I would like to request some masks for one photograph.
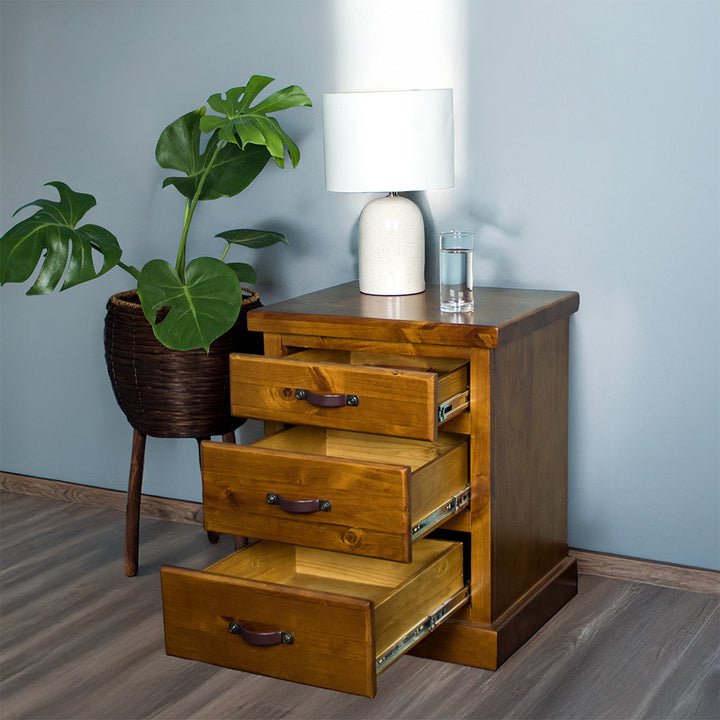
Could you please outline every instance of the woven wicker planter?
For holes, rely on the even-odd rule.
[[[143,313],[135,291],[126,291],[112,296],[108,301],[104,335],[106,361],[115,396],[132,427],[147,435],[168,438],[199,438],[228,433],[241,425],[245,420],[230,416],[229,395],[229,367],[228,356],[230,352],[262,353],[262,334],[247,331],[246,311],[262,305],[256,292],[247,291],[237,323],[231,330],[211,344],[209,355],[204,350],[180,351],[168,349],[157,340]]]

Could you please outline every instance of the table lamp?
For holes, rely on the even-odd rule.
[[[454,185],[453,89],[425,90],[332,93],[323,95],[323,114],[326,186],[329,191],[346,192],[390,192],[388,196],[373,200],[364,207],[359,223],[359,284],[361,293],[375,295],[407,295],[424,292],[425,241],[422,215],[416,204],[396,193],[406,191],[422,191],[448,188]]]

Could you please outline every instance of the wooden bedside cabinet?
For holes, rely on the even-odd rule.
[[[457,315],[440,313],[437,285],[419,295],[390,297],[361,295],[355,282],[251,311],[248,328],[265,333],[265,356],[231,356],[232,414],[266,421],[266,437],[246,447],[210,442],[203,444],[203,498],[206,529],[262,539],[202,571],[163,567],[162,576],[166,647],[169,654],[373,697],[377,675],[405,652],[495,670],[577,592],[577,563],[566,555],[569,318],[580,306],[577,293],[475,287],[475,312]]]

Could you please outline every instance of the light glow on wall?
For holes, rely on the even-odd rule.
[[[452,88],[454,92],[456,188],[464,178],[465,118],[467,78],[467,0],[339,0],[333,4],[334,50],[331,58],[335,69],[335,87],[326,90],[334,92]]]

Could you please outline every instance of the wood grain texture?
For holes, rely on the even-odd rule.
[[[127,503],[127,492],[56,480],[0,471],[0,491],[33,496],[52,498],[66,502],[95,506],[124,511]],[[147,495],[143,495],[140,510],[141,515],[148,517],[167,520],[177,523],[202,524],[203,519],[202,503]]]
[[[577,585],[576,560],[567,558],[531,588],[491,624],[482,624],[471,620],[471,616],[461,611],[437,629],[417,646],[411,650],[412,654],[444,661],[458,663],[495,670],[503,663],[549,619],[575,596]]]
[[[288,349],[307,348],[328,349],[365,352],[371,350],[377,353],[382,353],[443,358],[469,358],[472,348],[435,344],[415,343],[400,341],[365,340],[359,337],[355,338],[309,335],[294,333],[290,336],[285,336],[288,341]]]
[[[378,678],[378,694],[374,700],[166,656],[164,649],[159,570],[164,562],[200,569],[232,552],[232,539],[224,535],[217,546],[208,544],[202,527],[142,517],[143,557],[137,577],[124,577],[122,545],[124,518],[122,510],[5,492],[0,493],[0,707],[7,720],[63,720],[231,718],[314,720],[337,718],[348,720],[457,720],[464,718],[578,720],[647,718],[653,720],[713,720],[720,716],[720,600],[717,596],[589,575],[580,576],[579,593],[496,672],[405,656]]]
[[[276,677],[372,696],[375,692],[375,681],[372,603],[368,600],[285,587],[275,583],[247,580],[177,568],[164,567],[162,571],[162,588],[166,647],[169,654]],[[293,633],[294,641],[291,645],[280,644],[269,647],[257,647],[230,633],[228,627],[230,622]],[[265,543],[251,547],[250,551],[258,548]]]
[[[248,327],[253,330],[277,333],[303,334],[400,343],[424,343],[472,347],[496,347],[574,313],[579,308],[579,295],[574,292],[524,290],[474,287],[475,312],[450,317],[439,310],[439,287],[430,284],[424,293],[400,297],[360,295],[357,281],[274,304],[248,312]],[[377,322],[390,319],[394,322]]]
[[[590,575],[598,575],[690,591],[720,595],[720,572],[682,565],[658,562],[574,549],[570,549],[569,554],[577,559],[579,572]]]
[[[694,592],[720,594],[720,572],[713,570],[570,548],[569,554],[578,559],[578,573],[588,575],[596,575]],[[0,491],[23,495],[42,497],[111,509],[124,510],[126,502],[126,492],[0,471]],[[201,503],[144,495],[141,508],[141,515],[148,518],[169,520],[174,523],[203,524],[203,511]],[[469,532],[469,512],[464,512],[449,521],[448,528]]]
[[[362,558],[343,559],[335,553],[263,541],[201,571],[166,566],[161,571],[166,645],[169,654],[276,677],[369,696],[375,696],[375,658],[380,657],[441,605],[462,590],[462,546],[456,543],[425,540],[418,543],[416,557],[412,565]],[[294,641],[259,647],[229,632],[229,623],[241,624],[249,629],[288,634]]]
[[[471,541],[470,574],[472,600],[471,615],[473,622],[488,625],[492,622],[492,556],[491,549],[492,531],[491,504],[492,416],[492,404],[491,399],[492,375],[491,354],[488,350],[473,349],[470,372],[471,404],[471,434],[472,450],[470,458],[470,473],[471,495],[470,521]]]
[[[336,363],[305,362],[286,358],[271,358],[233,354],[230,358],[230,401],[233,414],[242,417],[337,428],[432,440],[437,436],[437,410],[438,398],[437,375],[423,371],[347,366]],[[297,388],[320,394],[341,394],[357,396],[359,404],[336,407],[318,407],[295,397]],[[398,412],[398,396],[403,399],[402,412]]]
[[[493,575],[492,592],[492,620],[496,618],[567,556],[568,348],[568,322],[566,318],[493,351],[490,389],[492,409],[491,469],[492,487],[491,512],[491,546]]]
[[[297,426],[247,446],[230,446],[218,443],[204,443],[203,494],[206,529],[406,562],[411,560],[412,528],[465,489],[467,484],[467,442],[458,436],[441,434],[436,442],[412,440]],[[322,501],[330,504],[330,510],[292,513],[268,502],[268,493],[290,501]]]
[[[125,571],[127,576],[134,576],[137,572],[139,553],[139,522],[142,492],[142,485],[144,470],[144,462],[146,443],[146,435],[134,428],[127,498],[125,540]]]

